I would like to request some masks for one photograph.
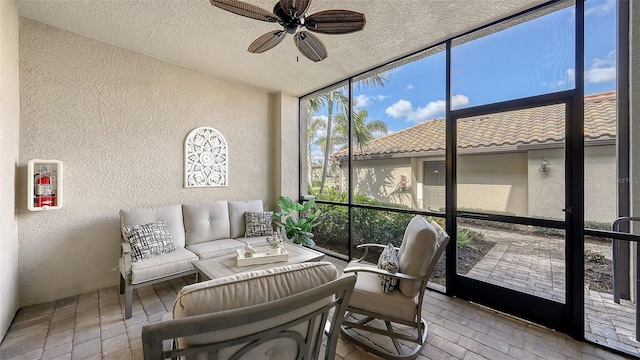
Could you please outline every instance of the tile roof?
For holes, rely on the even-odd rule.
[[[497,146],[552,143],[564,140],[564,105],[559,104],[459,119],[458,126],[458,148],[477,149]],[[404,154],[432,151],[443,151],[445,147],[445,119],[439,118],[423,122],[419,124],[370,141],[361,148],[355,146],[354,157],[365,157],[381,155]],[[616,92],[607,92],[585,96],[584,125],[585,139],[613,139],[616,135]],[[334,159],[347,157],[346,149],[333,154]]]

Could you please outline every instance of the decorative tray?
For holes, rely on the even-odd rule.
[[[274,250],[278,250],[268,247],[255,247],[256,253],[251,257],[245,257],[245,253],[244,249],[237,249],[237,260],[236,264],[238,267],[245,266],[278,262],[288,261],[288,253],[284,247],[279,248],[279,253],[274,253]]]

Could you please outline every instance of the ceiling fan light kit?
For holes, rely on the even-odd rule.
[[[235,14],[254,19],[267,22],[278,22],[284,29],[269,32],[259,37],[249,46],[248,51],[252,53],[262,53],[276,46],[289,34],[294,35],[294,42],[299,51],[307,58],[315,62],[321,61],[327,57],[327,49],[319,38],[309,32],[324,34],[347,34],[362,30],[367,22],[364,14],[347,10],[328,10],[308,15],[306,14],[312,0],[280,0],[275,5],[272,13],[257,6],[237,0],[210,0],[212,5]],[[301,27],[309,31],[298,31]]]

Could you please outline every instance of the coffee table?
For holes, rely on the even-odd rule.
[[[298,245],[284,241],[283,245],[289,255],[287,261],[276,262],[264,264],[259,264],[240,267],[236,266],[236,259],[237,255],[235,250],[231,253],[204,260],[192,262],[196,272],[196,282],[223,277],[249,271],[262,270],[291,264],[314,261],[318,261],[323,259],[324,255],[323,253]]]

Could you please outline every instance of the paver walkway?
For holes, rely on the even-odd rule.
[[[473,267],[466,276],[483,281],[555,301],[565,303],[565,272],[564,241],[555,237],[548,237],[518,233],[514,234],[504,230],[481,229],[477,229],[485,235],[485,240],[497,242],[486,256]],[[611,295],[585,289],[585,338],[640,356],[640,344],[635,339],[635,304],[624,300],[619,304],[615,304]],[[585,248],[596,251],[611,260],[611,247],[605,244],[600,245],[588,243]]]

